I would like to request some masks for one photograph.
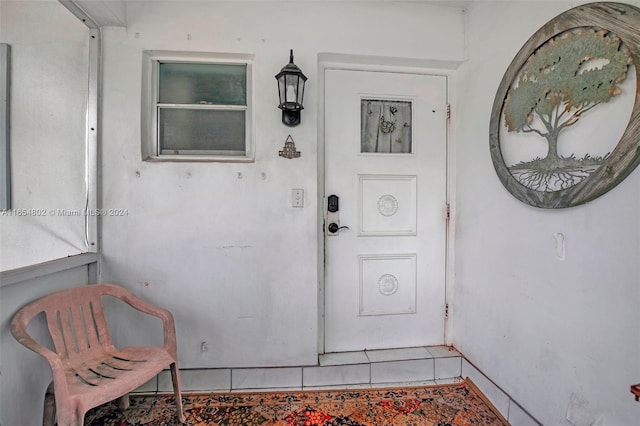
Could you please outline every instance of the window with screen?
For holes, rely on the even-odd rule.
[[[147,95],[147,122],[143,129],[147,131],[143,138],[143,157],[153,160],[199,160],[244,161],[252,159],[252,138],[253,118],[251,101],[252,75],[252,63],[246,55],[223,55],[203,54],[194,56],[162,54],[147,52],[147,65],[145,70]]]

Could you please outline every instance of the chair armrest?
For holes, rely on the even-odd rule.
[[[106,289],[105,293],[123,301],[136,310],[161,319],[163,324],[164,347],[175,360],[177,360],[177,347],[174,318],[170,311],[154,305],[140,298],[128,290],[120,286],[112,284],[102,284]]]
[[[11,333],[20,344],[45,358],[49,364],[52,371],[54,382],[60,385],[56,390],[57,394],[68,395],[67,382],[63,364],[60,356],[45,346],[39,343],[26,332],[26,324],[23,311],[19,311],[13,318],[10,325]]]

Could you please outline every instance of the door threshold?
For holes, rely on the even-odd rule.
[[[442,358],[461,357],[461,353],[452,346],[436,345],[438,346],[427,346],[385,349],[339,352],[327,353],[319,355],[319,366],[325,366],[368,364],[383,362],[405,361]]]

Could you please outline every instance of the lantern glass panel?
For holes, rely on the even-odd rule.
[[[285,76],[281,76],[278,80],[279,98],[280,104],[284,103],[286,99],[286,91]]]
[[[306,81],[305,80],[300,78],[298,84],[299,84],[298,89],[298,101],[301,106],[303,104],[304,90]]]
[[[286,86],[285,90],[286,102],[289,103],[297,103],[298,83],[299,77],[296,75],[285,75],[285,82]]]

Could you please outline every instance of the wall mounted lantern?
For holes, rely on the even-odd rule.
[[[282,111],[282,120],[283,124],[292,127],[300,124],[300,111],[304,108],[303,104],[304,88],[307,78],[293,61],[293,50],[290,50],[290,60],[275,77],[278,83],[279,99],[279,107]]]

